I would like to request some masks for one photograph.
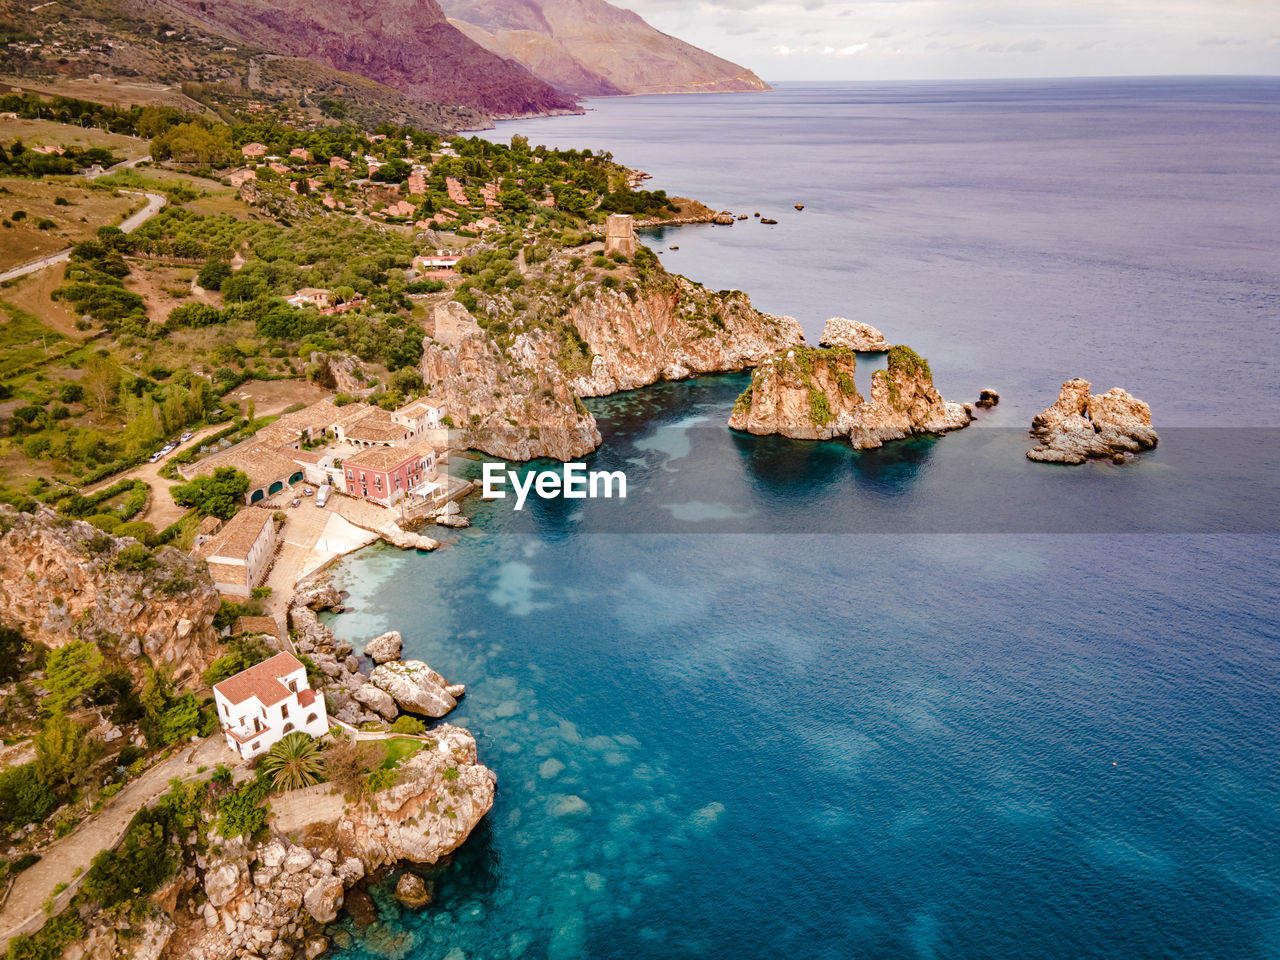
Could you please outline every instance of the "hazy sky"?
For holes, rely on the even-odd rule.
[[[747,66],[768,80],[950,78],[1166,74],[1280,74],[1280,0],[1024,0],[631,0],[613,1],[636,11],[656,27]]]

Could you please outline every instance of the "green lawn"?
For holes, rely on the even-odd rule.
[[[396,738],[385,742],[386,756],[381,765],[381,769],[391,769],[398,765],[404,759],[420,751],[425,746],[422,741],[406,738]]]

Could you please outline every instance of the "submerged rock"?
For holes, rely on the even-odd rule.
[[[421,909],[431,903],[434,898],[433,890],[421,877],[411,872],[406,872],[400,878],[397,884],[395,895],[398,902],[411,909]]]
[[[1120,388],[1114,388],[1101,395],[1092,395],[1090,382],[1077,378],[1063,384],[1057,400],[1033,419],[1031,433],[1039,439],[1038,445],[1027,452],[1027,457],[1033,461],[1079,464],[1088,459],[1109,459],[1123,461],[1127,455],[1156,447],[1159,439],[1151,424],[1150,406]]]
[[[823,346],[844,346],[856,352],[876,353],[889,351],[890,345],[879,330],[867,324],[840,317],[833,317],[826,321],[819,343]]]

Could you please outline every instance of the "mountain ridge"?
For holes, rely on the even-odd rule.
[[[452,25],[476,43],[499,55],[522,63],[536,76],[577,97],[686,93],[759,92],[771,89],[751,71],[654,28],[634,12],[600,0],[441,0],[441,7]]]

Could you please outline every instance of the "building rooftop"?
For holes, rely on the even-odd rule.
[[[214,690],[234,705],[239,705],[255,697],[265,706],[272,706],[288,698],[292,694],[282,681],[285,676],[304,668],[302,663],[290,653],[283,652],[259,663],[215,685]]]
[[[431,443],[420,443],[409,447],[375,447],[366,449],[345,459],[343,465],[353,467],[387,471],[392,470],[418,457],[435,452]]]
[[[212,543],[212,548],[205,553],[206,559],[219,558],[226,560],[245,560],[266,525],[274,522],[270,511],[254,507],[248,507],[243,509],[227,522],[223,530]]]
[[[384,443],[405,438],[405,426],[393,422],[390,412],[376,408],[374,411],[346,427],[345,433],[347,438],[356,441]]]

